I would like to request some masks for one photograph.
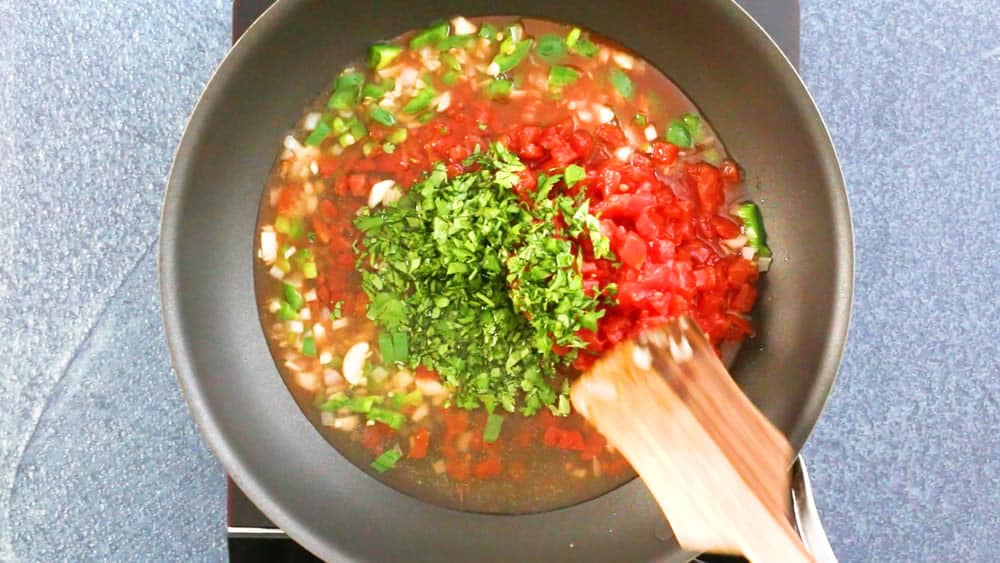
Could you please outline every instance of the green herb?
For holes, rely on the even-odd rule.
[[[487,418],[483,433],[483,441],[490,443],[496,442],[500,435],[504,418],[502,414],[490,413]]]
[[[437,92],[433,89],[429,87],[425,87],[418,92],[403,108],[404,113],[411,114],[415,114],[427,108],[433,99],[437,96]]]
[[[448,36],[450,32],[450,24],[446,21],[441,21],[424,30],[419,32],[412,37],[409,43],[409,47],[415,50],[429,45],[434,44]]]
[[[622,70],[615,68],[610,72],[610,82],[614,87],[624,98],[629,99],[634,95],[634,84],[628,75]]]
[[[301,348],[301,353],[306,356],[312,357],[316,357],[317,353],[315,340],[313,336],[307,336],[303,338]]]
[[[571,164],[564,171],[564,181],[567,186],[571,187],[586,177],[586,170],[579,165]]]
[[[758,207],[752,202],[747,202],[740,205],[736,211],[736,215],[742,220],[744,227],[744,232],[751,247],[755,249],[758,256],[767,257],[771,257],[772,253],[767,245],[766,236],[764,229],[762,216]]]
[[[288,283],[283,283],[283,291],[285,299],[291,307],[297,310],[301,309],[304,303],[304,299],[301,293],[296,288],[296,287]]]
[[[486,86],[485,91],[488,97],[493,98],[509,95],[513,87],[513,82],[509,80],[502,79],[498,80],[495,80]]]
[[[580,78],[580,73],[571,67],[563,66],[553,66],[550,70],[548,80],[549,88],[553,91],[558,92],[564,87],[574,83]]]
[[[402,457],[402,452],[397,446],[396,448],[387,450],[375,458],[370,465],[377,473],[383,473],[393,468]]]
[[[373,407],[367,414],[367,420],[372,421],[381,422],[396,430],[400,429],[406,420],[406,416],[401,413],[394,411],[378,407]]]
[[[387,334],[408,334],[404,364],[412,368],[423,366],[440,374],[447,388],[454,390],[452,401],[461,408],[474,408],[486,404],[529,414],[544,406],[558,405],[560,393],[551,387],[558,366],[568,365],[586,344],[576,332],[592,324],[604,313],[599,304],[607,295],[589,296],[584,293],[574,241],[558,232],[553,220],[560,213],[572,237],[589,237],[597,253],[610,252],[608,239],[600,234],[599,221],[587,211],[587,204],[565,196],[537,197],[533,202],[523,202],[513,189],[519,183],[524,164],[506,148],[496,145],[464,162],[471,171],[449,179],[443,164],[437,166],[393,207],[362,211],[354,223],[364,236],[356,264],[370,302],[367,315]],[[539,178],[548,195],[563,175]],[[378,343],[393,356],[402,347],[390,338]],[[564,356],[553,353],[553,343],[572,349]]]
[[[530,39],[523,39],[515,44],[512,50],[508,53],[502,52],[495,56],[492,62],[499,68],[499,73],[506,73],[512,70],[521,63],[530,51],[534,40]]]
[[[535,50],[538,56],[544,61],[549,64],[557,64],[566,56],[567,50],[566,45],[562,37],[552,34],[546,34],[539,37]]]
[[[640,127],[646,127],[648,123],[646,115],[641,113],[636,113],[633,118],[634,123]]]
[[[680,119],[670,121],[666,135],[666,140],[675,145],[682,148],[689,148],[693,147],[693,140],[692,135],[684,121]]]
[[[379,70],[384,68],[391,64],[403,51],[401,46],[385,43],[378,43],[371,45],[369,51],[369,65],[372,69]]]
[[[372,120],[385,126],[391,126],[395,124],[396,120],[392,113],[385,109],[379,106],[373,106],[369,114]]]
[[[387,364],[400,362],[404,362],[409,356],[409,338],[407,334],[403,333],[381,333],[378,337],[379,348],[382,359]]]
[[[342,309],[344,303],[343,299],[335,303],[332,310],[330,314],[330,319],[333,320],[339,319],[343,316]]]

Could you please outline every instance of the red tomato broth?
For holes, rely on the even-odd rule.
[[[753,332],[745,316],[756,301],[757,266],[722,241],[741,237],[741,222],[729,213],[729,204],[739,199],[740,168],[726,159],[717,167],[704,162],[704,146],[684,150],[658,137],[646,142],[637,114],[658,125],[695,108],[667,78],[638,58],[631,58],[635,95],[627,99],[597,78],[616,64],[616,48],[598,40],[602,52],[592,61],[571,54],[567,59],[583,76],[555,99],[539,79],[550,66],[532,55],[516,69],[524,92],[498,101],[485,97],[478,74],[447,88],[449,103],[426,124],[408,126],[405,140],[386,145],[395,128],[369,123],[367,147],[359,142],[336,151],[336,142],[286,151],[277,163],[261,207],[260,229],[276,224],[279,214],[302,215],[312,239],[279,234],[279,257],[296,241],[290,264],[307,247],[316,266],[316,277],[297,277],[294,264],[281,280],[275,280],[282,258],[257,268],[258,297],[268,341],[282,374],[303,410],[327,439],[355,464],[368,471],[373,458],[397,447],[404,457],[378,478],[413,496],[454,508],[482,512],[521,513],[552,509],[588,500],[634,477],[628,463],[578,414],[558,418],[544,409],[532,418],[506,414],[499,439],[491,444],[482,439],[487,413],[446,408],[435,375],[421,368],[376,377],[381,366],[370,369],[364,388],[349,387],[335,365],[358,343],[375,343],[377,328],[365,317],[368,303],[354,265],[358,233],[352,223],[357,209],[366,204],[373,185],[389,179],[404,190],[438,162],[445,162],[450,175],[462,174],[465,158],[495,140],[517,154],[528,167],[516,189],[527,197],[535,187],[539,172],[576,163],[586,169],[586,177],[568,190],[585,194],[618,260],[595,259],[588,241],[582,241],[584,283],[589,289],[617,284],[617,302],[607,307],[596,331],[580,331],[589,348],[574,361],[575,369],[585,370],[599,354],[636,332],[683,313],[693,316],[715,345],[738,343]],[[334,390],[361,397],[382,389],[423,393],[420,402],[398,408],[408,419],[398,430],[380,422],[365,424],[363,415],[317,411]],[[299,282],[308,318],[281,322],[276,306],[285,283]],[[568,27],[535,20],[522,20],[526,34],[567,33]],[[703,141],[722,159],[726,152],[702,119]],[[415,51],[405,51],[396,60],[397,65],[419,65],[422,59]],[[615,108],[612,123],[601,123],[593,107]],[[312,338],[321,353],[306,355],[305,338]],[[308,114],[323,110],[328,93],[309,108]],[[309,135],[301,123],[292,135],[299,139]],[[304,325],[300,334],[291,329],[297,320]],[[475,22],[510,22],[489,17]]]

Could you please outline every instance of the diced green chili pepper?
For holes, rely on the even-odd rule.
[[[367,414],[367,419],[372,421],[381,422],[396,430],[400,429],[406,420],[406,416],[399,412],[394,411],[378,407],[373,407]]]
[[[419,49],[425,46],[433,44],[443,39],[449,35],[450,31],[450,25],[446,20],[433,25],[426,29],[419,32],[412,37],[409,43],[410,49]]]
[[[387,143],[383,143],[382,148],[383,152],[387,154],[391,154],[395,152],[396,148],[396,146],[389,142],[385,142]]]
[[[315,262],[309,261],[303,263],[302,268],[303,276],[308,279],[314,279],[318,277],[318,271]]]
[[[349,125],[346,120],[338,116],[333,119],[332,124],[332,130],[334,134],[338,136],[349,130]]]
[[[401,46],[385,43],[378,43],[371,45],[369,51],[369,65],[372,69],[379,70],[384,68],[391,64],[403,51]]]
[[[402,451],[397,448],[384,451],[384,452],[377,457],[375,459],[370,465],[377,473],[383,473],[393,468],[402,457]]]
[[[332,130],[331,125],[324,121],[320,121],[310,133],[304,143],[311,146],[318,146],[330,135]]]
[[[339,319],[343,316],[342,309],[344,303],[343,299],[335,303],[332,310],[330,314],[330,319],[333,320]]]
[[[580,37],[570,49],[575,54],[589,58],[595,56],[599,51],[599,47],[588,39]]]
[[[350,398],[346,395],[342,393],[338,393],[332,396],[318,407],[320,411],[334,412],[347,406],[350,402]]]
[[[364,124],[358,118],[354,118],[350,125],[350,134],[355,137],[355,141],[359,140],[365,137],[368,133],[367,129]]]
[[[434,110],[428,111],[419,115],[417,119],[419,123],[424,124],[428,123],[434,119],[438,115]]]
[[[280,215],[275,218],[274,227],[277,232],[287,235],[290,239],[295,240],[304,236],[305,230],[305,226],[302,219],[295,219],[284,215]]]
[[[487,39],[492,40],[496,37],[497,31],[495,27],[488,23],[484,23],[480,28],[478,32],[478,36]]]
[[[438,41],[435,47],[440,51],[446,51],[457,48],[464,48],[471,44],[475,40],[476,36],[472,34],[465,34],[461,35],[452,35]]]
[[[562,37],[554,34],[547,34],[539,37],[535,50],[538,56],[544,61],[549,64],[557,64],[565,57],[567,50],[566,45]]]
[[[415,114],[427,108],[437,94],[435,90],[429,87],[425,87],[416,94],[403,108],[404,113],[411,114]]]
[[[747,202],[740,205],[736,211],[736,215],[742,220],[744,227],[744,232],[747,238],[748,243],[754,248],[758,256],[771,258],[772,254],[766,243],[766,234],[763,227],[763,220],[759,208],[752,202]]]
[[[513,86],[513,82],[509,80],[495,80],[486,86],[485,90],[488,96],[492,98],[509,95]]]
[[[351,397],[346,406],[353,412],[365,414],[371,411],[375,404],[381,404],[383,400],[382,397],[374,395],[368,395],[364,396],[359,396]]]
[[[346,88],[333,91],[326,105],[328,109],[346,110],[349,109],[355,105],[357,101],[357,90],[353,88]]]
[[[403,128],[399,128],[394,130],[388,135],[387,140],[392,143],[398,145],[406,141],[408,134],[407,129]]]
[[[362,97],[370,99],[380,99],[385,93],[381,86],[373,83],[366,83],[362,89]]]
[[[628,75],[623,71],[616,68],[611,71],[610,76],[610,82],[614,87],[624,98],[629,99],[634,95],[634,84]]]
[[[489,443],[493,443],[499,438],[504,420],[504,416],[494,413],[489,413],[483,432],[483,441]]]
[[[392,113],[385,109],[379,106],[373,106],[370,112],[371,119],[376,122],[386,126],[391,126],[395,124],[396,120]]]
[[[682,120],[695,141],[701,137],[701,120],[696,114],[686,113],[682,116]]]
[[[369,157],[373,153],[375,148],[378,145],[373,141],[367,141],[362,147],[362,152],[365,157]]]
[[[343,147],[348,147],[355,144],[357,140],[350,132],[340,135],[338,139],[338,143]]]
[[[301,351],[303,355],[310,357],[315,357],[317,354],[315,339],[313,336],[305,336],[302,341]]]
[[[455,71],[449,70],[442,75],[441,80],[446,86],[454,86],[457,82],[460,75]]]
[[[446,52],[442,52],[440,56],[440,60],[444,66],[451,69],[455,71],[461,71],[462,67],[460,62],[455,56],[451,54]]]
[[[296,287],[288,283],[283,283],[283,291],[285,299],[289,305],[297,311],[302,308],[304,301],[302,294],[298,291]]]
[[[492,63],[497,65],[500,73],[506,73],[513,69],[521,63],[530,51],[534,41],[530,39],[524,39],[517,43],[509,54],[500,53],[493,59]]]
[[[670,122],[666,136],[667,141],[681,148],[689,148],[693,147],[693,141],[691,133],[683,121],[679,119],[675,119]]]
[[[408,393],[394,393],[391,398],[393,407],[399,409],[409,406],[415,406],[420,404],[423,398],[420,390],[417,389]]]
[[[277,315],[280,320],[287,321],[297,319],[298,315],[297,309],[293,308],[287,301],[281,300],[279,309]]]
[[[582,35],[582,29],[575,27],[568,32],[565,42],[568,47],[573,48]]]
[[[633,120],[639,127],[644,127],[648,124],[646,115],[641,113],[636,113],[633,118]]]
[[[714,166],[719,166],[722,161],[722,157],[718,150],[714,148],[710,148],[701,153],[704,160]]]
[[[548,80],[549,88],[554,91],[559,91],[564,87],[574,83],[580,78],[580,74],[573,68],[566,66],[553,66],[550,70]]]

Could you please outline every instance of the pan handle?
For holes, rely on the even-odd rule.
[[[795,460],[791,469],[791,489],[792,503],[796,528],[806,548],[818,563],[837,563],[838,561],[832,549],[819,517],[814,501],[811,486],[804,460],[800,454]]]

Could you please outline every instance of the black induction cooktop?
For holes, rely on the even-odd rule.
[[[229,480],[228,485],[227,521],[228,527],[230,560],[235,563],[273,563],[284,562],[295,563],[320,561],[290,539],[276,526]],[[735,0],[752,15],[771,36],[794,65],[798,68],[800,49],[800,15],[799,0]],[[246,30],[275,0],[234,0],[232,29],[232,36],[234,43]],[[700,560],[708,563],[739,562],[743,559],[709,556],[702,556]]]

